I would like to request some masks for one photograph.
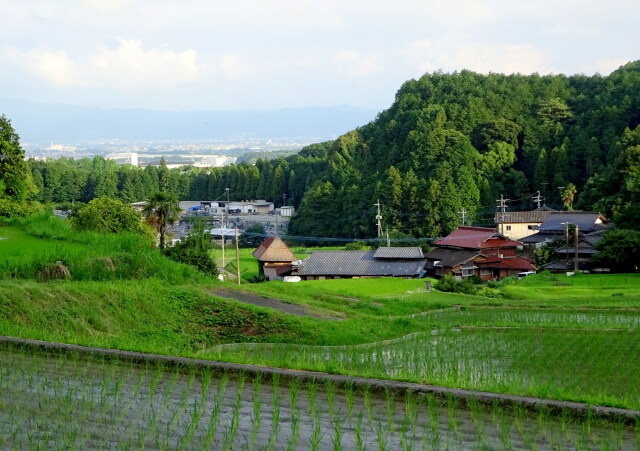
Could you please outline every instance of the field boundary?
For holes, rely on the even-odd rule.
[[[442,398],[454,397],[467,404],[471,401],[477,401],[488,405],[521,406],[531,410],[546,409],[551,413],[563,413],[568,411],[575,417],[596,417],[635,425],[640,419],[640,411],[575,402],[461,389],[430,385],[333,374],[300,370],[296,370],[182,357],[94,347],[5,336],[0,336],[0,343],[27,347],[64,353],[74,353],[131,361],[137,363],[157,363],[179,367],[199,367],[222,371],[241,372],[268,375],[276,374],[287,379],[295,378],[305,380],[329,381],[339,386],[353,385],[359,387],[366,387],[378,391],[390,390],[402,393],[410,391],[419,394],[432,394]]]

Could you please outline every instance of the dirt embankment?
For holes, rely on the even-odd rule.
[[[91,355],[102,356],[142,363],[149,362],[158,362],[169,366],[202,367],[220,371],[225,370],[235,372],[258,373],[269,375],[277,374],[284,378],[295,378],[305,380],[330,381],[339,386],[350,384],[357,387],[383,391],[387,389],[397,392],[431,393],[440,397],[454,397],[465,403],[471,400],[491,405],[520,406],[533,410],[544,407],[550,412],[560,413],[568,411],[577,417],[593,416],[633,424],[640,420],[640,411],[602,406],[596,406],[577,402],[563,401],[452,388],[403,382],[337,375],[324,373],[212,361],[208,360],[98,348],[28,339],[0,336],[0,343],[12,344],[62,352],[76,352]]]

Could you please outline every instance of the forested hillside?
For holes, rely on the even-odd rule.
[[[441,236],[460,224],[462,208],[473,222],[487,222],[493,218],[496,201],[502,193],[506,198],[527,202],[511,202],[512,208],[531,207],[531,194],[540,189],[548,204],[598,210],[621,223],[637,223],[637,214],[632,207],[638,199],[640,174],[640,61],[624,66],[607,77],[595,76],[482,75],[467,71],[451,74],[434,73],[406,82],[397,93],[395,102],[373,122],[338,139],[329,150],[326,174],[304,197],[296,220],[291,223],[292,234],[371,236],[375,229],[373,203],[379,198],[382,204],[385,227],[416,236]]]
[[[119,167],[99,157],[89,160],[30,161],[33,179],[40,190],[38,200],[48,202],[87,201],[102,194],[128,201],[142,200],[158,188],[171,191],[184,199],[220,199],[228,186],[232,200],[265,198],[280,204],[285,193],[288,201],[299,208],[289,230],[293,235],[356,237],[374,237],[376,200],[381,201],[384,226],[393,234],[426,237],[442,236],[460,223],[463,209],[468,223],[490,223],[500,194],[510,199],[509,209],[531,208],[531,195],[539,190],[548,204],[565,208],[595,209],[624,226],[637,228],[640,215],[633,210],[640,196],[640,62],[633,62],[607,76],[482,75],[467,71],[452,74],[434,73],[406,82],[400,89],[393,104],[370,123],[331,142],[315,144],[290,157],[209,170]]]

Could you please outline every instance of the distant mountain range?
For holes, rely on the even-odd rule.
[[[375,119],[377,111],[369,109],[347,106],[285,108],[281,109],[224,111],[220,110],[171,112],[140,109],[105,109],[58,104],[46,104],[14,99],[0,99],[0,113],[11,119],[14,128],[19,134],[23,143],[73,142],[117,139],[126,140],[190,140],[194,141],[245,138],[269,139],[282,138],[328,140],[338,136]]]

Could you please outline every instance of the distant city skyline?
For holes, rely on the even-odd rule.
[[[14,98],[46,103],[57,103],[106,108],[139,108],[174,111],[201,110],[228,110],[314,106],[348,105],[379,110],[389,107],[402,83],[426,72],[472,70],[480,72],[523,73],[607,74],[629,61],[639,59],[640,28],[637,24],[640,2],[627,0],[604,3],[593,0],[518,2],[503,0],[451,0],[447,2],[404,0],[393,2],[354,0],[245,0],[241,2],[141,0],[4,0],[0,5],[0,98]]]

